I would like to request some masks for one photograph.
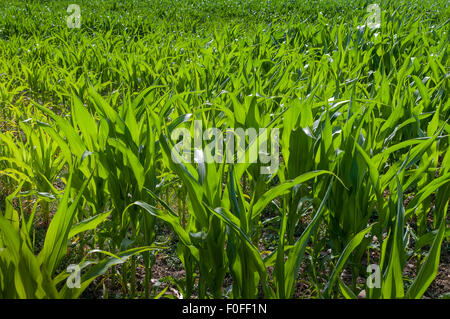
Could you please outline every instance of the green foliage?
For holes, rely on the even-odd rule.
[[[103,285],[107,277],[120,285],[122,296],[132,298],[168,297],[165,290],[157,292],[151,283],[157,252],[165,247],[156,242],[159,235],[169,236],[186,275],[176,283],[184,298],[294,298],[298,282],[307,280],[314,298],[356,298],[363,289],[367,298],[422,298],[435,277],[450,230],[447,217],[450,188],[448,46],[448,2],[442,1],[381,1],[381,28],[372,31],[366,23],[368,1],[319,0],[307,2],[278,0],[270,1],[135,1],[78,1],[82,16],[81,29],[66,28],[67,1],[15,1],[0,5],[0,220],[0,298],[78,298],[97,278]],[[269,153],[277,146],[258,129],[279,130],[278,169],[262,175],[266,162],[238,162],[234,153],[214,161],[198,161],[218,154],[217,140],[204,138],[196,144],[198,123],[225,136],[233,129],[257,130],[254,139],[249,134],[237,141],[245,144],[244,158]],[[71,261],[83,268],[82,287],[72,290],[62,283],[70,275],[62,269]],[[357,283],[357,277],[367,277],[365,263],[381,266],[381,288]],[[174,134],[179,129],[192,133],[185,151],[191,160],[173,151],[180,141]],[[414,262],[417,275],[408,279],[403,270]],[[141,287],[136,276],[139,266],[146,274]],[[344,282],[342,272],[352,273],[352,283]],[[39,238],[39,225],[43,225],[45,236]],[[100,259],[88,259],[92,255],[107,255]],[[108,298],[108,288],[104,286],[103,295]]]

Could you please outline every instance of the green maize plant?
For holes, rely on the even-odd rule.
[[[132,103],[128,97],[118,113],[91,88],[90,94],[95,111],[100,115],[98,120],[90,114],[78,97],[74,96],[74,102],[71,113],[72,117],[72,123],[68,123],[53,113],[40,107],[45,112],[55,121],[59,129],[63,131],[67,140],[57,139],[67,151],[67,161],[72,161],[73,154],[77,155],[77,160],[82,163],[77,168],[75,178],[79,185],[83,178],[94,172],[92,182],[88,185],[89,195],[85,196],[86,202],[91,208],[93,214],[103,214],[107,206],[111,206],[110,234],[117,234],[112,238],[112,248],[118,250],[127,248],[130,243],[150,245],[154,239],[154,218],[149,215],[141,215],[134,209],[130,209],[124,212],[129,203],[135,200],[153,200],[147,193],[147,189],[158,193],[156,170],[158,159],[158,152],[155,137],[158,131],[155,113],[144,109],[150,90],[144,90]],[[146,270],[146,296],[149,294],[151,274],[150,256],[147,252],[145,256]],[[131,272],[132,279],[136,271],[137,266],[133,260]],[[125,267],[123,271],[124,280],[128,280],[129,273]],[[133,283],[130,288],[132,294],[136,294],[136,288]],[[52,129],[53,134],[56,138],[57,134]],[[107,197],[111,197],[111,201],[107,201]]]
[[[2,272],[2,277],[0,281],[0,291],[2,298],[19,298],[23,299],[30,298],[75,298],[81,294],[95,278],[103,273],[114,263],[123,263],[123,259],[138,252],[134,251],[127,251],[119,256],[114,256],[99,263],[93,261],[94,265],[83,277],[83,281],[73,290],[69,290],[66,285],[60,287],[63,280],[70,275],[64,272],[54,275],[66,252],[68,239],[83,231],[91,230],[96,224],[89,223],[73,225],[74,216],[81,197],[80,192],[70,205],[68,190],[63,197],[48,229],[42,249],[36,257],[33,251],[33,244],[29,237],[33,222],[32,215],[28,220],[24,213],[19,214],[10,204],[0,218],[0,226],[2,233],[0,240],[1,251],[0,256],[0,268]],[[79,267],[84,268],[91,264],[83,261]],[[157,248],[157,247],[140,248],[141,251]],[[82,186],[81,193],[86,188],[87,180]],[[20,187],[25,183],[21,182]]]

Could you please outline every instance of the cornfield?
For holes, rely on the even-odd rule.
[[[184,298],[282,299],[289,298],[410,298],[450,298],[450,219],[448,209],[450,194],[449,9],[447,1],[383,0],[376,2],[379,24],[372,25],[371,1],[317,0],[313,1],[161,0],[77,0],[75,8],[70,1],[12,1],[0,3],[0,298]],[[441,280],[441,291],[432,286],[435,280]]]

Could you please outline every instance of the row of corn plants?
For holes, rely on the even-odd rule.
[[[307,8],[285,1],[243,4],[236,1],[158,3],[80,1],[83,23],[80,29],[68,29],[64,22],[65,2],[13,3],[0,19],[0,298],[75,298],[89,295],[89,289],[100,290],[105,299],[112,293],[129,298],[173,298],[168,285],[162,290],[154,273],[159,255],[173,255],[183,268],[183,278],[168,279],[183,298],[292,298],[302,296],[299,286],[306,283],[311,298],[333,298],[419,298],[430,294],[429,287],[438,274],[441,258],[449,254],[448,200],[450,195],[448,44],[448,4],[407,1],[381,1],[381,27],[372,30],[366,23],[368,1],[318,1]],[[79,267],[81,285],[71,289],[68,265]],[[378,266],[378,285],[370,285],[368,265]],[[405,275],[406,266],[415,265],[415,276]]]

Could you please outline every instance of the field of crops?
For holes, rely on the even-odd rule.
[[[220,0],[88,0],[22,1],[13,0],[0,3],[0,298],[446,298],[450,297],[450,162],[449,1],[277,0],[258,1]]]

